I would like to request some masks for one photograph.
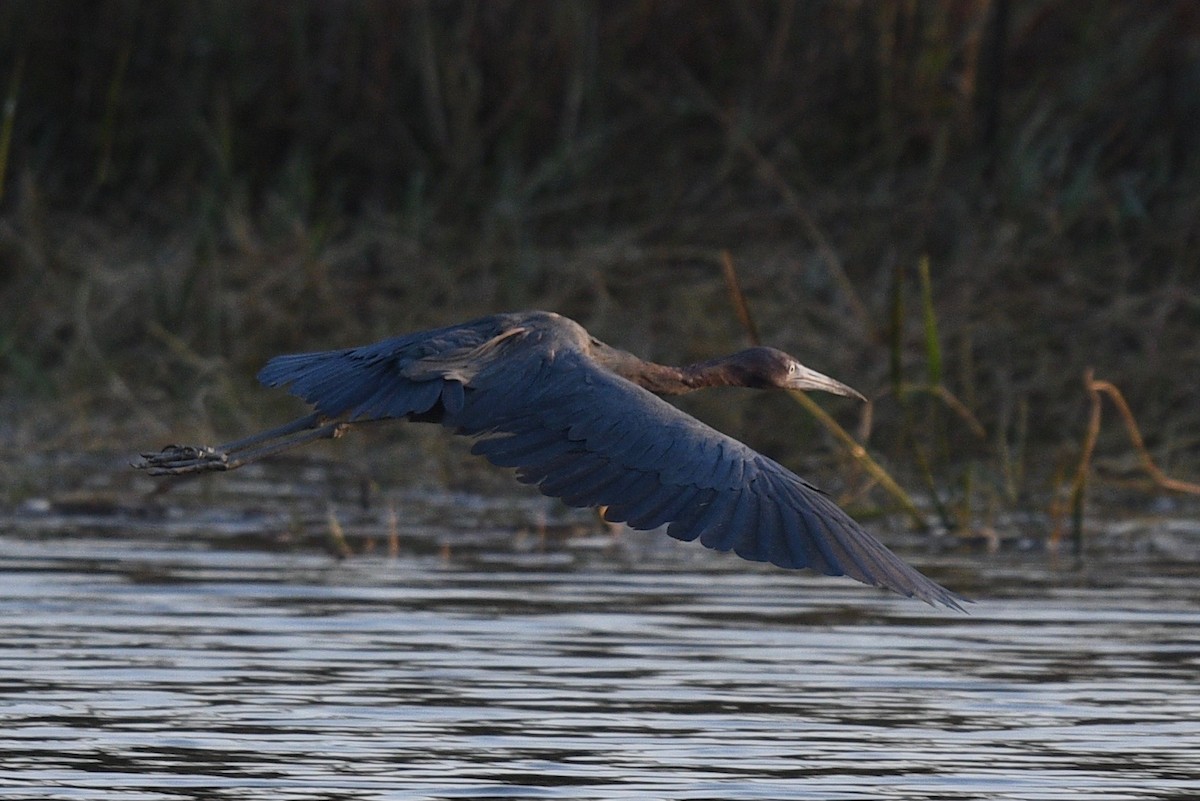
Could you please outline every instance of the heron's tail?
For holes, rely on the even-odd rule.
[[[384,419],[427,414],[441,399],[449,407],[461,408],[462,384],[438,379],[415,381],[403,375],[395,358],[383,358],[369,350],[356,348],[342,350],[286,355],[273,358],[258,373],[258,380],[267,387],[287,387],[289,393],[306,401],[324,416],[351,420]]]

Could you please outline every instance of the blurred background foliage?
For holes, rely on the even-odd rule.
[[[723,251],[732,259],[764,338],[876,398],[870,439],[900,462],[944,467],[937,479],[1010,499],[1052,482],[1084,430],[1086,367],[1122,387],[1163,467],[1197,462],[1200,374],[1200,3],[1126,0],[857,0],[730,2],[555,0],[288,2],[281,0],[8,0],[0,6],[0,302],[0,379],[8,444],[55,432],[60,443],[133,425],[146,439],[230,431],[267,416],[250,377],[270,353],[339,346],[509,308],[545,307],[574,316],[607,341],[664,362],[710,357],[745,342],[720,274]],[[787,400],[720,397],[706,413],[772,454],[795,461],[813,449]]]

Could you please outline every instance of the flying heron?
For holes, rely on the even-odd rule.
[[[356,424],[391,419],[436,423],[475,440],[471,451],[502,467],[516,468],[516,478],[574,507],[600,507],[605,519],[646,531],[666,525],[670,536],[787,568],[807,568],[829,575],[843,575],[936,605],[959,609],[962,598],[927,578],[887,549],[817,488],[774,461],[701,422],[660,398],[715,386],[817,390],[863,399],[858,392],[773,348],[755,347],[725,357],[681,367],[659,365],[602,343],[575,322],[552,312],[535,311],[488,316],[462,324],[391,338],[363,347],[274,357],[257,376],[266,387],[284,387],[313,407],[313,413],[283,426],[215,447],[168,446],[134,464],[155,476],[230,470],[310,441],[338,436]]]

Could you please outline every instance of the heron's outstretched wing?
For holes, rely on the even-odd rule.
[[[552,354],[523,349],[502,363],[475,376],[467,389],[463,408],[442,422],[478,439],[472,450],[498,465],[517,468],[517,478],[573,506],[605,506],[605,518],[647,530],[668,524],[668,533],[679,540],[698,540],[707,547],[790,568],[809,568],[828,575],[843,575],[932,603],[960,609],[960,598],[913,569],[862,528],[824,494],[776,462],[704,424],[642,388],[602,368],[576,349]]]

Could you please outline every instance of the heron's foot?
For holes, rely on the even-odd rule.
[[[233,441],[213,446],[191,446],[169,445],[157,453],[144,453],[131,465],[154,476],[185,475],[218,471],[230,471],[316,440],[338,438],[353,423],[343,420],[329,420],[319,413],[314,413],[281,426]]]
[[[133,463],[134,468],[145,469],[151,476],[178,475],[210,471],[224,471],[232,468],[230,456],[227,452],[211,446],[192,446],[168,445],[157,453],[143,453],[140,460]]]

